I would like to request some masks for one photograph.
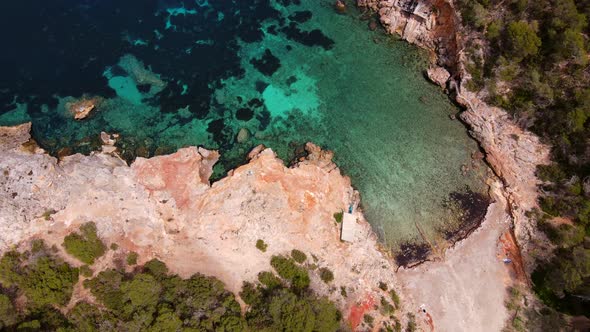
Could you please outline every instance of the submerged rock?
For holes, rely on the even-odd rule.
[[[334,9],[335,9],[337,13],[342,14],[346,13],[347,9],[347,7],[345,3],[341,0],[337,0],[334,4]]]
[[[65,104],[66,109],[73,115],[75,120],[81,120],[87,117],[90,113],[96,109],[98,105],[103,99],[99,97],[90,97],[92,98],[84,97],[80,98],[82,99],[72,101]]]
[[[238,143],[244,143],[248,141],[250,137],[250,132],[245,128],[241,128],[236,137],[237,144]]]

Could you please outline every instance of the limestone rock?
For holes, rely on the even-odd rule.
[[[450,74],[445,68],[437,66],[433,66],[427,69],[427,75],[430,80],[434,83],[444,88],[451,75]]]
[[[103,132],[100,133],[100,137],[103,144],[106,145],[113,146],[116,142],[116,140],[113,135],[108,134],[103,131]]]

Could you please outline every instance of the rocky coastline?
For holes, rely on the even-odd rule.
[[[219,156],[217,152],[195,147],[183,148],[172,154],[148,158],[137,158],[130,166],[110,150],[91,153],[87,156],[77,154],[57,159],[38,147],[30,135],[31,123],[12,127],[0,127],[0,223],[0,252],[26,245],[35,239],[42,239],[50,246],[54,246],[71,265],[80,266],[79,262],[65,254],[62,243],[65,236],[87,222],[95,222],[99,236],[107,245],[117,244],[118,249],[99,259],[92,267],[96,271],[111,267],[128,252],[136,252],[142,263],[154,258],[164,261],[173,273],[186,277],[198,272],[218,278],[237,296],[244,281],[256,281],[259,272],[269,270],[271,256],[289,254],[294,248],[303,251],[310,259],[311,288],[318,294],[332,300],[342,312],[345,324],[364,330],[362,320],[363,314],[369,314],[379,323],[397,324],[391,315],[380,312],[378,304],[390,296],[389,290],[398,289],[393,262],[379,247],[378,240],[358,207],[353,213],[356,231],[353,242],[340,241],[340,226],[333,214],[358,204],[358,194],[332,161],[333,154],[309,143],[305,147],[307,156],[288,168],[271,150],[259,145],[249,155],[250,162],[233,170],[227,176],[212,184],[208,181]],[[324,268],[332,271],[334,279],[329,283],[322,281],[319,271]],[[267,247],[264,252],[256,247],[257,240],[263,240]],[[79,299],[89,295],[80,290],[72,298]]]

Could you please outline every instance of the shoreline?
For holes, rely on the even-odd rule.
[[[490,184],[490,191],[495,199],[489,206],[486,216],[481,225],[473,233],[449,248],[447,257],[441,261],[427,262],[418,266],[398,272],[402,284],[404,298],[410,299],[415,308],[428,303],[432,309],[435,324],[439,330],[468,330],[497,331],[502,329],[509,318],[505,303],[508,296],[507,287],[522,285],[530,289],[530,273],[534,267],[530,254],[535,239],[543,236],[525,213],[538,206],[537,202],[539,181],[536,177],[536,166],[550,162],[550,148],[542,143],[538,137],[531,133],[523,130],[511,121],[507,112],[499,108],[487,105],[478,95],[463,88],[469,76],[464,66],[465,56],[462,48],[463,40],[460,30],[460,19],[451,0],[432,0],[437,15],[433,15],[424,21],[402,11],[390,1],[357,0],[357,6],[367,8],[377,13],[387,33],[400,35],[402,39],[430,51],[434,56],[426,77],[442,87],[452,100],[463,108],[458,117],[484,152],[484,161],[495,175]],[[434,329],[432,317],[428,316],[422,320],[424,326]],[[515,263],[503,264],[502,257],[511,258]],[[479,284],[473,281],[474,276],[487,282]],[[490,278],[490,271],[495,271],[495,278]],[[424,292],[424,285],[437,285],[429,286]]]
[[[0,127],[0,166],[4,171],[0,193],[1,202],[0,225],[5,230],[0,237],[0,252],[39,238],[58,249],[61,256],[74,266],[82,265],[63,251],[62,242],[64,237],[85,222],[95,221],[100,238],[107,244],[117,243],[118,251],[97,260],[93,267],[110,268],[114,263],[113,259],[132,251],[138,253],[142,263],[156,257],[166,263],[171,272],[186,277],[198,272],[218,278],[238,297],[243,281],[255,281],[259,272],[271,270],[270,256],[287,254],[294,249],[303,250],[310,259],[308,266],[312,288],[318,295],[328,297],[341,310],[344,320],[358,323],[358,312],[372,315],[377,322],[396,324],[392,316],[381,313],[379,307],[360,303],[378,304],[381,297],[389,298],[388,290],[399,290],[392,259],[381,250],[377,237],[359,209],[353,212],[356,232],[353,242],[341,242],[339,224],[334,220],[333,213],[358,201],[358,194],[332,161],[333,154],[312,144],[305,146],[310,155],[289,168],[272,151],[260,146],[249,154],[250,162],[233,170],[225,177],[214,183],[208,182],[219,156],[217,152],[195,147],[183,148],[172,154],[145,159],[139,158],[129,166],[109,149],[86,156],[77,154],[58,160],[36,146],[30,135],[30,123],[13,127]],[[321,280],[320,268],[327,268],[333,272],[334,280],[329,284]],[[257,239],[262,239],[268,246],[264,252],[256,248]],[[80,299],[85,296],[81,287],[73,298]],[[406,311],[403,303],[398,309],[402,314]],[[407,318],[400,316],[404,325]]]
[[[463,88],[469,76],[464,67],[464,54],[462,48],[462,37],[459,31],[460,23],[452,1],[444,0],[432,1],[442,19],[442,24],[434,13],[429,19],[423,21],[414,16],[404,13],[390,1],[364,0],[357,0],[357,6],[364,7],[377,13],[387,33],[396,34],[408,42],[429,51],[435,56],[426,76],[434,84],[441,86],[450,98],[462,108],[458,118],[466,127],[470,135],[484,152],[484,161],[502,184],[502,192],[508,203],[507,209],[513,219],[517,237],[522,241],[530,240],[535,232],[524,212],[537,207],[537,185],[541,182],[535,177],[536,166],[549,163],[549,147],[541,142],[537,136],[530,132],[523,130],[511,121],[507,112],[497,107],[487,105],[478,95]],[[454,54],[447,50],[457,49]],[[445,46],[445,41],[451,42]]]

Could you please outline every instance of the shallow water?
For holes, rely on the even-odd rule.
[[[461,165],[471,163],[470,154],[478,148],[460,123],[449,119],[449,115],[458,111],[441,91],[424,79],[422,73],[427,63],[424,55],[414,47],[382,33],[370,31],[355,9],[351,8],[345,16],[336,14],[328,1],[298,0],[256,1],[166,1],[142,1],[139,7],[132,2],[62,0],[33,11],[10,4],[3,4],[0,13],[17,13],[5,18],[18,27],[23,34],[37,36],[28,44],[13,36],[9,39],[15,46],[0,56],[4,77],[0,82],[0,126],[32,120],[34,137],[51,153],[88,152],[97,148],[99,131],[121,133],[119,145],[126,158],[171,152],[182,146],[199,145],[220,150],[223,158],[216,168],[217,176],[243,162],[246,152],[260,142],[272,148],[285,160],[293,159],[296,149],[308,140],[335,151],[337,163],[361,193],[366,216],[380,236],[390,245],[420,236],[416,225],[431,239],[444,223],[452,222],[454,217],[443,204],[452,192],[463,191],[466,186],[475,191],[484,191],[481,171],[461,175]],[[84,93],[105,97],[97,112],[84,121],[74,121],[64,106],[68,96],[80,97]],[[250,135],[245,142],[238,143],[235,136],[245,128]]]

